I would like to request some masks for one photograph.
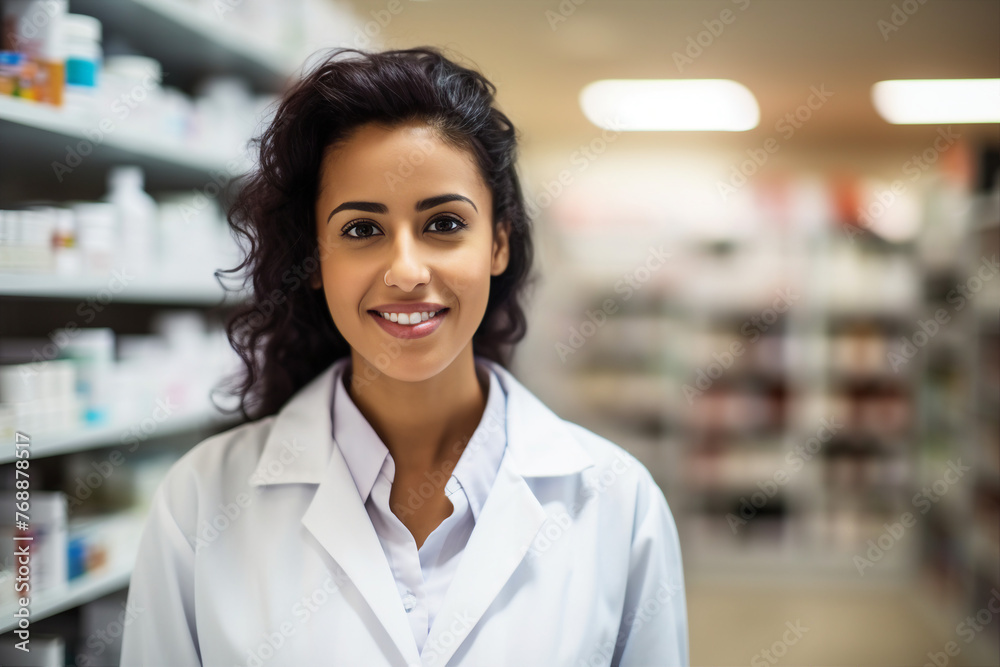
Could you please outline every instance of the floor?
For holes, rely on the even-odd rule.
[[[996,650],[985,635],[992,631],[994,640],[1000,631],[1000,619],[996,619],[969,643],[955,634],[955,627],[951,622],[935,624],[930,620],[933,614],[914,601],[911,591],[898,587],[865,588],[841,584],[742,582],[721,583],[716,580],[695,579],[687,581],[687,591],[691,666],[750,665],[754,667],[785,665],[877,667],[906,665],[940,667],[994,666],[999,664]],[[945,645],[954,639],[961,652],[953,658],[944,653]]]

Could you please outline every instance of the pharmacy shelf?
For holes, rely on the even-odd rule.
[[[143,169],[147,193],[186,191],[206,196],[227,198],[231,191],[219,192],[220,176],[231,182],[253,168],[253,157],[243,148],[212,150],[208,143],[182,145],[164,139],[154,131],[136,132],[118,111],[59,108],[0,95],[0,208],[14,208],[41,203],[95,200],[105,191],[108,170],[118,165],[134,165]],[[255,93],[268,95],[280,92],[293,77],[301,60],[274,47],[280,42],[291,50],[302,45],[291,33],[282,40],[268,40],[265,33],[250,34],[240,27],[239,17],[254,8],[238,1],[190,0],[69,0],[69,11],[100,19],[106,46],[121,41],[163,64],[164,83],[192,95],[200,81],[213,76],[231,76],[246,82]],[[0,301],[91,300],[109,292],[114,302],[215,307],[239,302],[246,294],[226,292],[215,279],[210,268],[186,271],[170,261],[164,269],[172,274],[137,275],[122,288],[108,276],[66,276],[37,273],[0,273]],[[128,586],[136,553],[124,548],[104,569],[77,579],[62,588],[32,594],[30,609],[33,620],[54,616]],[[118,423],[60,433],[31,433],[33,459],[120,445],[134,423]],[[177,414],[157,426],[154,437],[171,436],[179,447],[192,442],[200,430],[213,430],[238,424],[236,416],[224,416],[206,404],[201,410]],[[302,3],[280,3],[280,11],[301,26],[306,18]],[[0,634],[16,628],[13,604],[0,605]],[[13,447],[0,447],[0,464],[14,463]],[[220,269],[237,265],[228,255],[217,259]],[[223,275],[226,286],[239,287],[233,275]],[[71,170],[56,169],[54,163],[63,164]]]
[[[259,36],[247,33],[235,24],[233,17],[239,10],[239,2],[203,3],[204,12],[190,3],[169,0],[70,0],[70,12],[94,16],[100,20],[105,31],[124,35],[147,55],[160,61],[168,77],[178,77],[181,84],[189,84],[204,75],[221,72],[243,78],[261,92],[278,92],[296,64],[291,54],[282,52],[262,44]],[[167,84],[176,85],[172,78]]]
[[[61,108],[12,97],[0,96],[0,143],[4,148],[4,154],[18,156],[18,160],[11,160],[5,169],[22,169],[27,166],[43,167],[38,177],[44,179],[47,172],[52,185],[58,185],[72,177],[77,167],[106,169],[119,164],[134,164],[143,168],[149,181],[162,189],[169,186],[192,187],[207,186],[212,182],[212,174],[221,172],[236,177],[250,169],[251,163],[246,155],[226,155],[195,146],[181,146],[175,141],[157,138],[154,134],[137,132],[123,127],[115,128],[118,117],[94,118],[81,114],[74,114]],[[56,162],[69,166],[73,171],[57,174],[51,165]],[[105,121],[105,131],[101,130],[101,124]]]
[[[987,442],[996,442],[996,424],[991,420],[976,417],[996,414],[996,395],[985,390],[995,356],[991,355],[1000,303],[989,282],[984,289],[973,297],[972,306],[954,314],[948,329],[956,334],[954,341],[939,335],[930,339],[925,348],[923,366],[935,371],[926,375],[918,440],[921,444],[920,473],[913,486],[914,492],[939,479],[948,461],[961,460],[973,469],[975,476],[946,493],[935,505],[934,513],[944,531],[925,536],[924,574],[922,611],[942,626],[980,611],[983,586],[980,575],[986,573],[995,580],[1000,564],[1000,550],[993,527],[976,517],[980,491],[987,497],[996,477],[985,448]],[[1000,194],[995,190],[988,194],[979,193],[970,197],[970,206],[961,220],[953,218],[930,219],[929,223],[964,230],[960,251],[944,266],[935,260],[935,268],[947,277],[949,286],[953,277],[974,276],[983,258],[995,252],[995,235],[1000,204]],[[1000,648],[995,633],[981,633],[970,647],[961,649],[965,664],[993,664]],[[951,308],[944,291],[932,293],[927,308]],[[926,356],[937,353],[936,365],[931,368]],[[950,418],[954,409],[961,407],[959,418]],[[937,612],[936,619],[924,610]]]
[[[147,510],[136,507],[116,514],[115,521],[119,536],[110,555],[111,560],[99,569],[83,574],[62,586],[30,594],[29,612],[31,620],[36,621],[94,600],[124,588],[128,585],[138,553],[140,541],[146,518]],[[17,628],[18,620],[13,614],[19,607],[16,600],[0,607],[0,634]],[[5,587],[13,582],[4,582]],[[73,533],[72,524],[69,530]]]
[[[241,298],[238,294],[224,290],[210,274],[203,272],[197,277],[175,275],[167,277],[137,276],[119,288],[120,280],[112,274],[107,276],[67,276],[47,274],[17,273],[0,273],[0,296],[34,297],[64,299],[96,299],[106,292],[111,301],[133,303],[178,303],[196,305],[217,305],[237,303]]]
[[[854,493],[823,478],[836,465],[821,456],[783,489],[781,509],[754,526],[758,534],[734,535],[721,511],[702,512],[698,499],[723,507],[784,468],[788,448],[811,437],[817,428],[815,410],[844,386],[874,381],[905,387],[913,383],[914,368],[898,374],[883,366],[884,352],[870,368],[845,367],[833,346],[841,331],[858,322],[874,327],[884,348],[923,314],[921,296],[915,289],[891,291],[874,279],[871,287],[829,282],[829,266],[842,255],[836,227],[814,231],[797,226],[789,236],[791,261],[768,261],[756,245],[737,245],[726,263],[719,263],[710,247],[690,250],[691,274],[701,278],[643,293],[651,298],[628,313],[613,315],[573,358],[573,400],[596,432],[607,433],[621,415],[633,420],[637,409],[658,417],[677,446],[668,448],[663,433],[652,433],[649,460],[662,464],[652,473],[662,479],[690,555],[690,573],[739,573],[743,576],[798,571],[804,576],[824,576],[852,583],[860,577],[852,557],[881,524],[885,499],[868,487],[860,500],[862,521],[856,542],[816,533],[816,526],[835,526],[840,511],[829,500]],[[709,403],[690,409],[681,388],[715,360],[709,354],[727,349],[730,342],[742,342],[748,353],[732,364],[707,392],[723,391]],[[772,307],[780,288],[789,285],[803,297],[765,331],[769,345],[751,344],[740,329],[742,323]],[[875,279],[896,276],[900,265],[910,273],[913,268],[907,249],[901,259],[864,256],[867,270]],[[915,567],[910,552],[901,551],[881,562],[875,578],[899,579]],[[733,288],[729,266],[768,266],[778,276]],[[718,477],[699,480],[691,467],[690,455],[723,458]],[[570,315],[552,328],[564,336],[568,324],[579,326],[578,312],[597,307],[600,298],[569,308]],[[653,373],[610,373],[599,369],[637,358]],[[884,448],[907,436],[903,434],[877,440]],[[906,449],[897,455],[909,469],[912,457]],[[846,432],[838,438],[839,445],[854,444]],[[712,336],[703,354],[696,343]],[[674,460],[670,463],[658,453],[671,450]],[[767,391],[767,399],[750,401],[758,392]],[[563,294],[558,308],[575,296]],[[718,279],[703,277],[712,270],[720,274]]]
[[[129,584],[132,567],[120,568],[99,574],[85,575],[70,584],[64,589],[57,591],[46,591],[32,597],[29,608],[31,613],[30,618],[34,622],[91,601],[124,588]],[[6,605],[0,612],[0,633],[5,633],[17,628],[17,620],[13,615],[18,605]],[[134,556],[128,562],[134,562]]]
[[[91,427],[82,427],[77,430],[60,433],[31,433],[32,443],[30,452],[33,459],[89,450],[100,447],[118,445],[122,439],[137,424],[130,422],[121,422]],[[157,425],[156,429],[149,437],[161,437],[189,433],[198,429],[236,425],[240,420],[235,417],[222,415],[214,410],[207,409],[174,415]],[[16,461],[13,446],[0,450],[0,465]]]

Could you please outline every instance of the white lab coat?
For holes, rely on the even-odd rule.
[[[662,493],[643,464],[615,444],[554,414],[501,366],[477,357],[496,371],[508,396],[508,445],[497,476],[421,655],[418,651],[388,563],[343,457],[331,435],[332,365],[290,399],[279,414],[239,426],[202,441],[174,465],[154,495],[127,599],[134,619],[124,627],[121,667],[204,667],[418,666],[518,667],[665,666],[688,665],[687,621],[680,549],[675,524]]]

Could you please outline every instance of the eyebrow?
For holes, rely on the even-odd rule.
[[[360,201],[349,201],[343,203],[335,208],[328,216],[327,223],[337,213],[344,210],[354,210],[380,214],[384,214],[388,212],[387,206],[381,203]],[[415,212],[421,212],[451,201],[464,201],[471,205],[478,214],[478,209],[472,201],[472,200],[462,195],[450,193],[431,197],[418,201],[415,207]]]

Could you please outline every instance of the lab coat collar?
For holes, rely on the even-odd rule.
[[[349,363],[349,356],[336,361],[292,397],[275,417],[257,466],[249,479],[252,486],[288,483],[320,483],[335,448],[330,410],[333,393],[332,379],[338,366]],[[564,422],[499,364],[483,357],[476,357],[476,362],[487,366],[496,372],[507,397],[507,452],[514,472],[524,477],[547,477],[575,474],[595,463],[574,438]]]
[[[333,388],[331,380],[337,365],[348,361],[341,358],[296,394],[276,417],[257,467],[249,482],[254,486],[294,483],[319,484],[301,522],[359,592],[407,665],[429,667],[444,667],[465,640],[522,561],[548,515],[524,478],[571,475],[595,464],[566,425],[500,365],[480,357],[476,359],[496,372],[507,397],[507,445],[499,470],[422,651],[418,650],[389,565],[344,459],[332,436],[330,409]]]

